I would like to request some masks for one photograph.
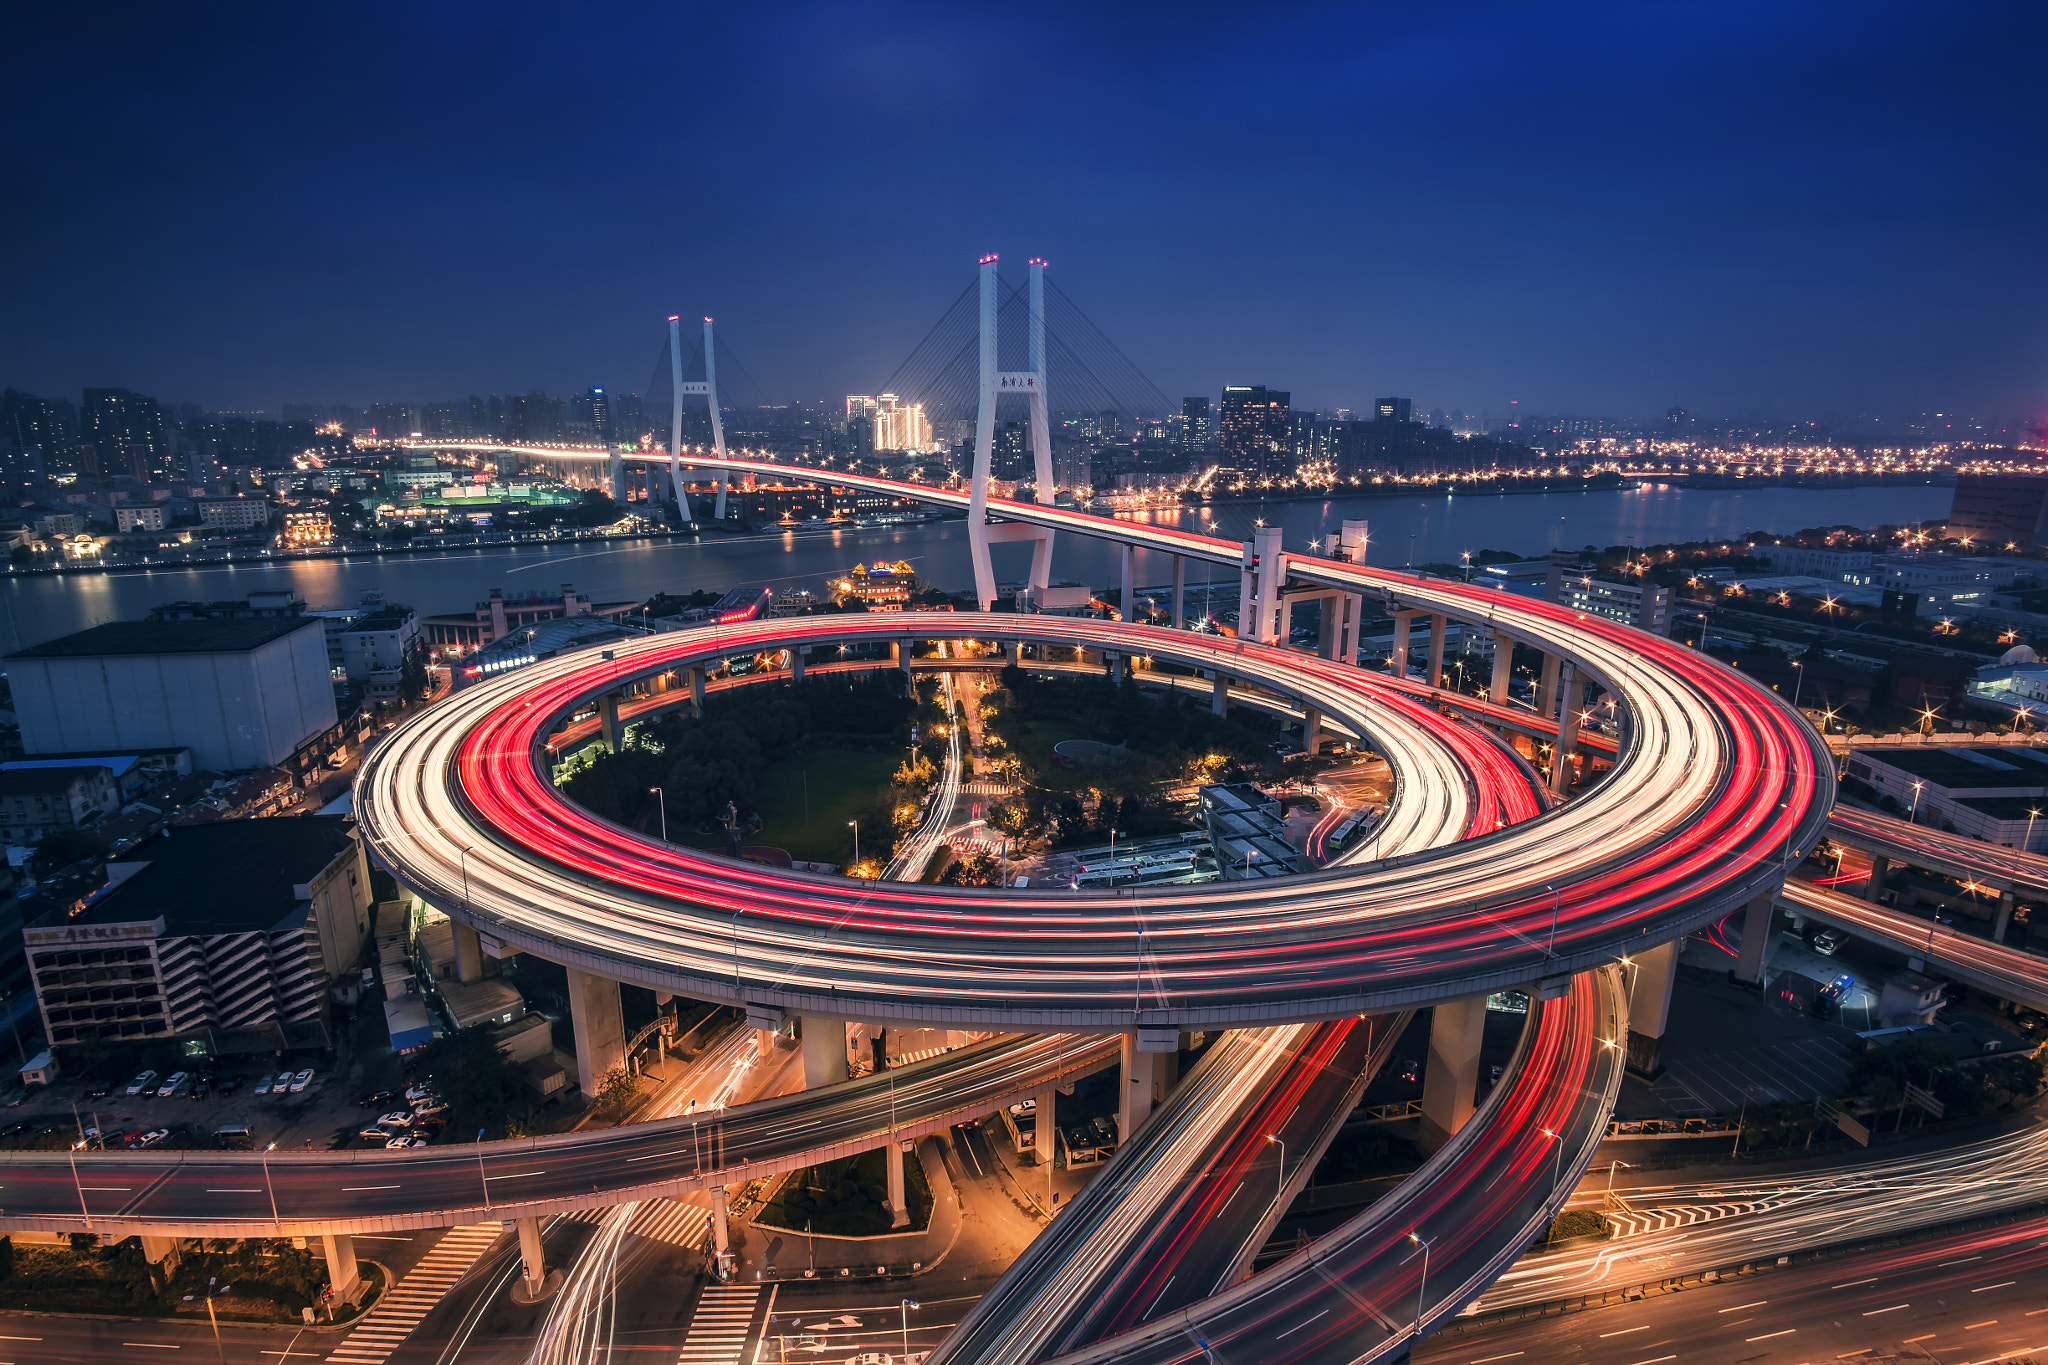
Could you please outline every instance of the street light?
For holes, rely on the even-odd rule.
[[[743,907],[733,911],[731,924],[734,964],[734,983],[736,998],[740,990],[740,965],[739,942],[737,930],[737,919],[745,912]]]
[[[1276,1209],[1279,1201],[1284,1201],[1285,1165],[1285,1142],[1275,1135],[1268,1134],[1267,1141],[1279,1145],[1279,1162],[1276,1195]],[[1284,1213],[1284,1208],[1279,1208],[1277,1212]]]
[[[477,1153],[480,1181],[487,1210],[490,1208],[490,1197],[488,1185],[488,1177],[486,1173],[481,1145],[486,1129],[481,1126],[477,1131],[475,1142]]]
[[[1553,1186],[1553,1192],[1561,1182],[1562,1135],[1546,1128],[1540,1130],[1545,1137],[1553,1140],[1555,1147]]]
[[[1561,892],[1551,884],[1546,884],[1545,889],[1553,890],[1553,915],[1549,939],[1546,949],[1546,961],[1551,960],[1554,956],[1555,937],[1557,929],[1561,899]]]
[[[650,792],[657,795],[660,812],[660,825],[663,841],[668,842],[665,811],[665,794],[664,789],[658,786],[649,788]]]
[[[1422,1248],[1423,1254],[1421,1273],[1418,1289],[1418,1302],[1417,1315],[1414,1332],[1418,1338],[1422,1330],[1429,1252],[1433,1241],[1422,1239],[1412,1229],[1407,1235],[1409,1240]]]
[[[473,851],[474,845],[467,845],[460,850],[459,857],[459,863],[463,888],[463,906],[466,918],[470,912],[470,897],[466,866],[466,858],[468,853]]]
[[[1797,670],[1793,706],[1796,712],[1798,708],[1800,694],[1803,687],[1803,680],[1804,676],[1803,665],[1801,661],[1794,660],[1791,665]]]
[[[905,1298],[900,1301],[900,1309],[902,1316],[903,1357],[907,1360],[909,1356],[909,1352],[907,1332],[907,1315],[909,1310],[921,1307],[919,1302]]]
[[[854,865],[856,870],[860,863],[858,835],[858,822],[856,818],[847,822],[849,827],[853,830],[854,848]]]
[[[1917,805],[1923,785],[1923,781],[1914,781],[1912,785],[1914,796],[1909,812],[1908,823],[1916,823]]]
[[[2023,848],[2024,851],[2031,852],[2031,840],[2034,823],[2041,813],[2038,809],[2029,808],[2029,820]]]
[[[276,1149],[278,1144],[274,1141],[265,1146],[262,1163],[270,1205],[272,1209],[274,1225],[281,1234],[281,1222],[275,1197],[274,1186],[268,1164],[268,1154]]]

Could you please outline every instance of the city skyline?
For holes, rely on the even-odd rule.
[[[375,9],[343,30],[314,15],[230,26],[224,14],[77,9],[35,21],[7,61],[32,129],[23,150],[45,189],[3,229],[16,276],[0,382],[49,395],[114,385],[223,411],[496,391],[644,390],[666,312],[712,312],[776,401],[872,391],[963,284],[975,253],[1043,254],[1152,379],[1176,395],[1256,382],[1290,389],[1304,408],[1363,407],[1381,393],[1414,393],[1420,407],[1646,417],[1673,405],[1733,419],[1935,411],[2041,420],[2042,272],[2021,231],[2040,192],[2007,172],[2039,152],[2012,75],[2041,20],[2023,9],[1835,8],[1269,11],[1249,34],[1215,10],[1151,19],[1050,10],[1035,30],[909,8],[858,23],[827,9],[763,19],[598,11],[607,21],[488,28],[458,9],[427,10],[416,35]],[[1048,84],[1030,148],[1016,136],[1023,70]],[[419,73],[364,82],[395,49],[419,53]],[[677,89],[660,74],[668,51],[693,53],[700,72]]]

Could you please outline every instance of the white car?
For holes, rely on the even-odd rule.
[[[139,1096],[153,1089],[160,1074],[152,1070],[146,1070],[133,1079],[126,1088],[124,1093],[130,1097]]]
[[[312,1080],[315,1074],[311,1067],[300,1071],[289,1083],[289,1091],[293,1094],[297,1094],[305,1090]]]
[[[425,1137],[405,1135],[392,1138],[386,1142],[386,1148],[390,1150],[400,1150],[429,1145]]]
[[[188,1072],[177,1072],[168,1077],[155,1093],[160,1098],[169,1098],[176,1094],[180,1086],[184,1085],[188,1079]]]

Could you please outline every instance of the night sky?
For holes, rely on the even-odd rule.
[[[1369,5],[108,5],[32,1],[11,6],[0,61],[9,136],[0,237],[0,384],[77,401],[80,385],[116,384],[224,410],[648,383],[667,313],[716,314],[733,351],[774,399],[830,397],[879,385],[969,280],[977,254],[1047,255],[1063,288],[1172,396],[1258,382],[1291,389],[1297,406],[1360,406],[1398,392],[1425,408],[1642,416],[1672,405],[1730,417],[1958,410],[1992,418],[2048,416],[2048,124],[2040,94],[2048,5]]]

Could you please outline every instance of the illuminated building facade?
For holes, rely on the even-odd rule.
[[[904,404],[894,394],[883,394],[876,400],[872,415],[875,451],[922,452],[932,448],[931,427],[922,404]]]

